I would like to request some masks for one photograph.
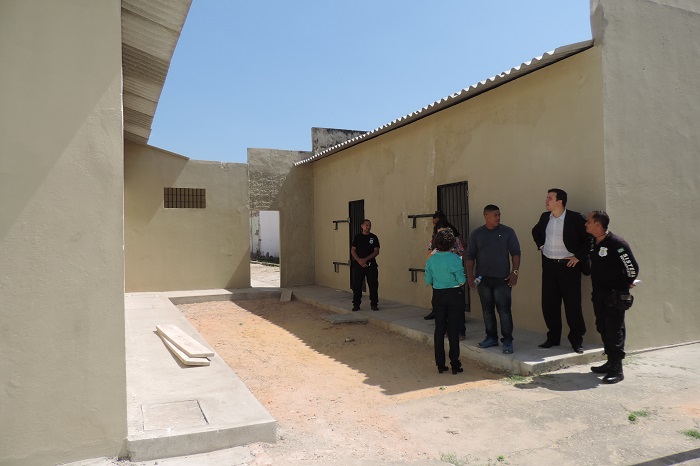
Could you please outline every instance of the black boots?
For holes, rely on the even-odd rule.
[[[599,366],[594,366],[590,368],[591,371],[597,374],[607,374],[609,370],[610,366],[610,362],[606,361],[605,363]]]
[[[614,384],[623,381],[624,377],[622,365],[622,361],[609,361],[609,366],[608,373],[602,378],[602,383],[609,384]]]

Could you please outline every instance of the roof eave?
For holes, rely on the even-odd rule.
[[[591,48],[594,44],[593,40],[588,40],[555,49],[498,75],[489,78],[433,103],[417,111],[392,121],[378,128],[322,151],[294,164],[296,166],[317,161],[384,134],[402,127],[450,107],[475,97],[509,82]]]

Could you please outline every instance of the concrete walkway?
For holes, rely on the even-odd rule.
[[[576,354],[566,340],[562,341],[562,345],[546,350],[538,347],[547,337],[543,334],[518,329],[516,316],[514,336],[514,353],[509,355],[503,354],[501,346],[482,349],[476,345],[485,338],[483,319],[480,314],[472,317],[468,314],[466,326],[467,331],[465,340],[461,344],[461,358],[472,360],[492,369],[523,376],[547,372],[576,365],[586,364],[603,359],[603,349],[597,334],[593,335],[594,342],[584,342],[584,354]],[[376,312],[369,310],[369,304],[365,304],[359,312],[350,312],[352,295],[348,292],[313,285],[292,288],[294,297],[300,300],[339,314],[352,314],[367,318],[370,323],[424,342],[433,345],[434,321],[422,319],[429,312],[423,308],[384,300],[380,301],[380,311]]]

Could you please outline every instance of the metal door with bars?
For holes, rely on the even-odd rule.
[[[350,253],[352,242],[356,235],[362,232],[361,224],[364,219],[364,200],[349,201],[349,232],[348,253],[350,256],[350,263],[352,263],[352,257]],[[351,269],[350,278],[350,288],[352,288],[353,275]]]
[[[437,186],[437,209],[444,213],[447,219],[460,233],[460,238],[466,250],[469,228],[468,189],[468,183],[465,181],[449,184]],[[470,293],[465,293],[466,305],[466,310],[470,312]]]

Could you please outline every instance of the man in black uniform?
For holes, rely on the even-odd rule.
[[[609,217],[604,211],[593,211],[587,217],[586,230],[592,236],[590,253],[592,288],[592,299],[596,322],[596,328],[601,335],[608,360],[605,364],[590,368],[595,373],[605,374],[602,383],[614,384],[623,380],[622,360],[625,356],[624,350],[626,331],[624,319],[626,310],[632,305],[632,298],[629,291],[638,275],[639,268],[628,244],[624,239],[608,231]]]
[[[379,252],[380,245],[378,237],[370,232],[371,228],[371,220],[364,219],[361,226],[363,233],[356,235],[352,242],[351,253],[353,259],[351,265],[351,271],[353,279],[353,306],[352,311],[359,311],[362,297],[363,280],[366,278],[370,296],[371,309],[378,312],[378,267],[375,259]]]

